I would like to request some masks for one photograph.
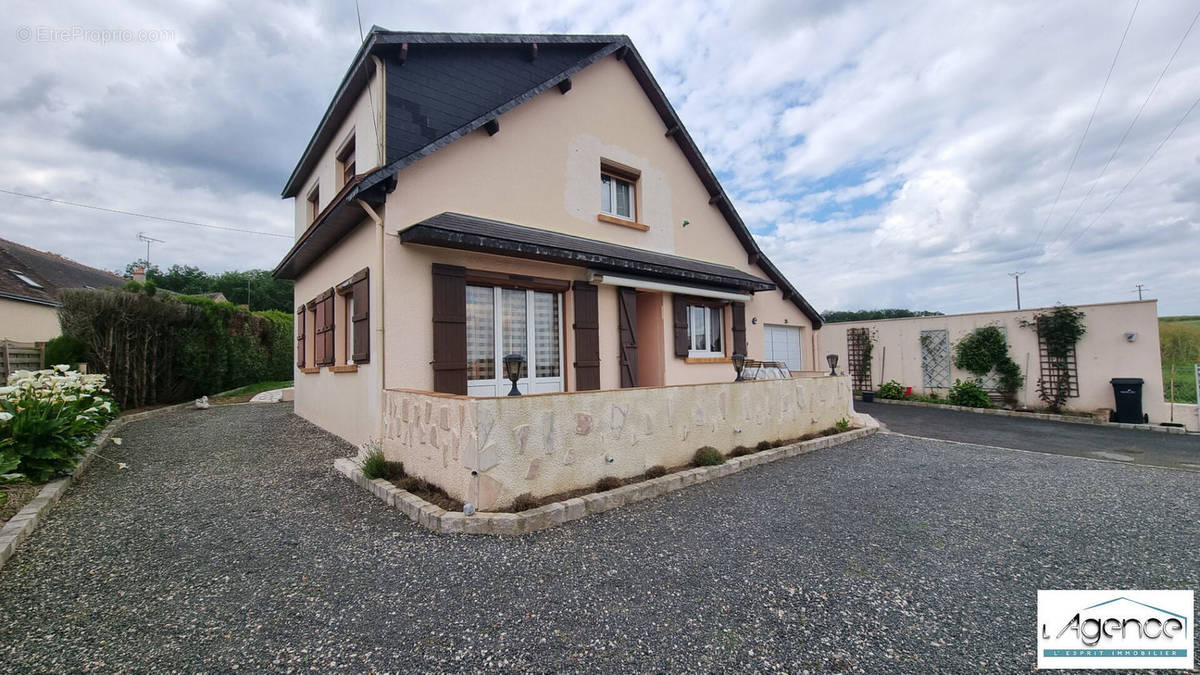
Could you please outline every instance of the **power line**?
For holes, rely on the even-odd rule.
[[[1068,182],[1075,164],[1089,132],[1114,70],[1140,2],[1137,0],[1134,5],[1117,49],[1107,73],[1099,95],[1087,123],[1083,134],[1070,163],[1063,181],[1059,188],[1053,203],[1045,218],[1038,234],[1030,248],[1035,248],[1040,240]]]
[[[1078,242],[1124,193],[1127,189],[1142,172],[1159,151],[1200,103],[1200,97],[1198,97],[1162,140],[1148,156],[1142,164],[1118,192],[1075,238],[1069,243],[1069,247]]]
[[[1197,11],[1188,27],[1145,98],[1139,109],[1119,140],[1097,177],[1091,184],[1087,192],[1055,236],[1051,243],[1059,239],[1093,193],[1094,189],[1106,172],[1111,163],[1121,148],[1149,102],[1200,17],[1200,11]]]
[[[36,195],[0,188],[0,193],[58,204],[154,220],[178,224],[235,232],[292,239],[291,235],[233,227],[213,225],[205,223],[165,217],[111,208]]]

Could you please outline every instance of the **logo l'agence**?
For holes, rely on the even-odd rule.
[[[1194,668],[1194,593],[1190,590],[1038,590],[1038,622],[1037,657],[1039,669],[1121,668],[1125,669]]]

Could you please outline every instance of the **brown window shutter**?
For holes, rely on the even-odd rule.
[[[334,297],[334,292],[332,288],[321,295],[318,304],[318,343],[321,348],[321,355],[316,364],[320,366],[334,366],[335,358],[334,338],[335,334]]]
[[[305,368],[305,323],[306,307],[302,305],[296,309],[297,322],[296,320],[296,363],[298,367]]]
[[[465,395],[467,391],[466,292],[465,268],[434,263],[432,267],[433,283],[432,295],[433,305],[433,352],[434,390],[438,392]]]
[[[738,302],[731,303],[732,313],[732,322],[733,352],[744,356],[748,356],[746,351],[747,347],[746,337],[745,314],[745,307],[744,303]]]
[[[619,328],[620,348],[620,384],[621,388],[638,387],[637,304],[637,292],[634,288],[618,287],[618,296]]]
[[[314,354],[313,365],[318,367],[324,364],[325,360],[325,347],[323,327],[324,323],[324,305],[322,301],[323,296],[319,296],[309,303],[312,316],[313,340],[313,352]]]
[[[600,389],[600,362],[598,328],[598,310],[597,287],[584,281],[574,281],[573,286],[575,357],[576,390],[580,391]]]
[[[687,300],[685,296],[676,294],[672,296],[673,312],[674,348],[675,356],[687,358],[689,352],[690,344],[688,329],[688,323]]]
[[[364,270],[353,280],[352,291],[354,302],[354,313],[352,317],[353,327],[354,343],[351,347],[352,358],[355,364],[364,364],[370,362],[370,323],[369,270]]]

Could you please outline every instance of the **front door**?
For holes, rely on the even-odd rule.
[[[496,396],[508,394],[512,384],[503,375],[503,356],[516,353],[525,357],[525,366],[516,386],[521,393],[543,393],[563,391],[561,295],[550,292],[467,285],[467,327],[468,394],[475,396]]]

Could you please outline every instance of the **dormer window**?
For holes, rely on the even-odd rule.
[[[306,199],[307,203],[307,220],[310,224],[315,221],[316,217],[320,212],[319,185],[315,185],[309,193]]]
[[[350,182],[356,174],[356,142],[355,135],[351,134],[337,154],[337,159],[341,184],[344,185]]]
[[[44,287],[25,274],[17,270],[12,269],[8,270],[19,280],[31,287],[37,289],[41,289]]]

